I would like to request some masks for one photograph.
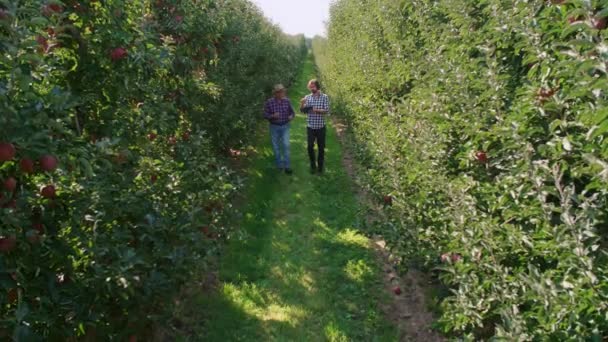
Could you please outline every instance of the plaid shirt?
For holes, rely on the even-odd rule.
[[[310,106],[319,108],[328,111],[324,114],[317,114],[310,110],[307,117],[307,126],[313,129],[319,129],[325,127],[325,121],[324,117],[330,114],[329,109],[329,99],[327,95],[319,92],[319,95],[315,96],[312,94],[306,95],[305,100],[304,107]]]
[[[295,115],[293,108],[289,100],[285,98],[281,99],[277,99],[273,97],[267,100],[265,104],[264,111],[264,118],[268,120],[271,124],[280,125],[284,125],[290,121],[290,117]],[[279,113],[279,118],[270,118],[275,113]]]

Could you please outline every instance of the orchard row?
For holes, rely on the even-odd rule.
[[[230,167],[231,152],[245,146],[254,131],[258,109],[274,83],[289,84],[306,51],[304,37],[288,37],[266,20],[258,9],[246,0],[218,1],[183,0],[125,1],[121,0],[89,1],[30,0],[26,1],[0,1],[0,225],[0,339],[35,340],[148,339],[183,284],[205,268],[208,256],[216,252],[218,241],[230,238],[235,232],[226,219],[233,215],[230,200],[241,184]]]
[[[369,229],[384,235],[404,266],[415,264],[437,273],[445,290],[436,291],[441,307],[440,327],[450,336],[485,340],[494,337],[515,341],[538,340],[603,339],[608,331],[608,259],[605,253],[608,235],[608,77],[607,21],[608,11],[605,1],[427,1],[393,0],[367,2],[340,0],[332,5],[327,40],[316,38],[313,43],[316,59],[337,112],[344,113],[355,138],[358,157],[365,167],[364,181],[386,205],[386,217]]]

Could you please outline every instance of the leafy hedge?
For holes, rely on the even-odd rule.
[[[509,340],[557,340],[606,337],[608,329],[608,277],[606,248],[608,233],[608,86],[607,3],[595,0],[537,1],[409,1],[403,0],[361,1],[339,0],[332,5],[327,40],[315,39],[313,48],[329,94],[349,122],[359,147],[359,157],[369,169],[365,176],[372,191],[387,203],[388,219],[376,228],[389,240],[394,252],[406,262],[421,261],[428,267],[441,270],[440,277],[451,290],[442,303],[441,328],[450,335],[474,338],[500,337]]]
[[[273,83],[289,83],[306,51],[304,37],[288,37],[263,17],[261,11],[245,0],[217,1],[177,0],[134,1],[121,0],[59,1],[0,1],[0,339],[28,340],[66,340],[78,337],[133,340],[150,330],[177,292],[204,265],[207,255],[216,251],[218,241],[234,234],[223,218],[231,213],[229,198],[241,185],[229,167],[227,153],[248,141],[261,105]]]

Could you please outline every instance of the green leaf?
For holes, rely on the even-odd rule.
[[[591,138],[595,138],[605,134],[608,132],[608,120],[604,120],[599,126],[593,133],[591,136]]]
[[[588,25],[584,23],[573,23],[575,24],[570,24],[566,29],[562,31],[561,35],[561,39],[565,39],[566,38],[574,33],[582,31],[590,31],[590,29]]]
[[[40,27],[44,27],[48,26],[48,20],[44,17],[34,17],[29,19],[29,22],[34,26]]]

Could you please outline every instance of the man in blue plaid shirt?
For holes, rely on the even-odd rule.
[[[308,82],[308,88],[312,93],[305,96],[300,102],[300,111],[307,114],[307,134],[308,152],[310,161],[311,173],[319,172],[319,174],[323,173],[324,167],[324,152],[326,136],[325,116],[330,114],[329,105],[329,100],[328,96],[320,91],[320,85],[317,79],[313,79]],[[318,151],[318,160],[315,157],[314,145],[316,140]]]
[[[295,113],[290,102],[286,97],[286,90],[283,85],[277,84],[274,88],[273,92],[274,96],[266,101],[264,111],[264,118],[269,121],[272,148],[274,153],[277,167],[280,171],[284,170],[288,174],[292,173],[290,162],[290,134],[289,136],[290,121],[294,119]]]

